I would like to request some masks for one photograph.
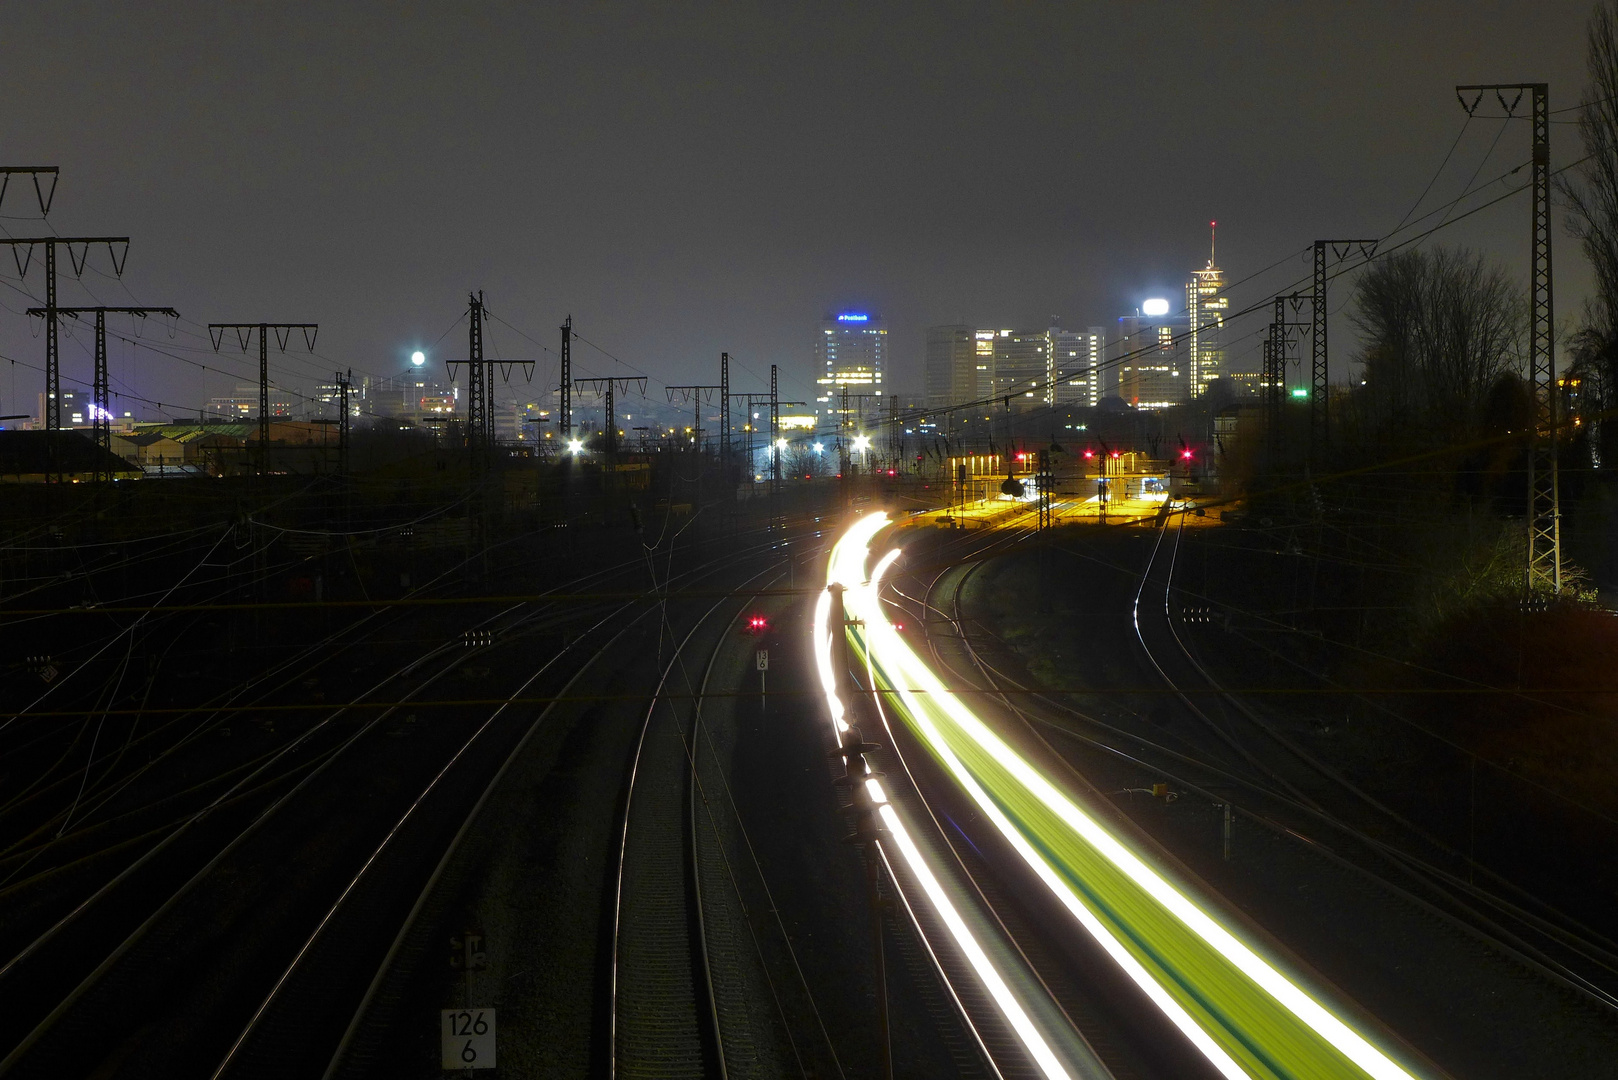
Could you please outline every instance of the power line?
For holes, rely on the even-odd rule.
[[[1452,218],[1446,212],[1455,205],[1528,167],[1532,162],[1524,162],[1474,189],[1464,192],[1454,200],[1415,219],[1417,223],[1444,212],[1447,216],[1436,225],[1388,247],[1380,247],[1372,257],[1357,263],[1341,266],[1328,276],[1332,280],[1362,268],[1371,262],[1422,241],[1444,228],[1454,225],[1513,196],[1529,189],[1529,185],[1513,188]],[[1030,388],[1037,390],[1072,382],[1092,371],[1105,370],[1160,350],[1163,342],[1155,342],[1105,361],[1093,368],[1043,381],[1031,379]],[[992,407],[1004,395],[992,395],[965,402],[955,403],[940,409],[915,409],[901,415],[900,420],[904,421],[966,409]],[[1269,309],[1274,298],[1267,298],[1224,316],[1227,322]],[[1551,175],[1560,175],[1591,159],[1587,155],[1554,171]],[[1036,414],[1052,411],[1060,406],[1042,404],[1030,412]],[[1283,287],[1282,292],[1295,288],[1309,280],[1302,277]],[[1171,343],[1178,344],[1190,336],[1190,331],[1171,337]],[[1400,230],[1395,229],[1384,237],[1382,243]]]
[[[1442,160],[1420,195],[1390,233],[1398,233],[1425,199],[1443,172],[1469,127],[1473,118],[1469,113]]]

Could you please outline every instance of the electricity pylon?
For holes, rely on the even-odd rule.
[[[319,324],[261,322],[257,323],[209,323],[209,330],[214,352],[219,351],[226,330],[234,331],[244,354],[255,330],[259,340],[259,437],[254,471],[260,474],[267,472],[268,464],[270,421],[268,362],[268,339],[270,331],[274,330],[280,350],[284,353],[293,330],[302,330],[308,352],[313,352]]]
[[[111,453],[110,438],[110,382],[107,359],[105,317],[108,312],[129,314],[143,318],[151,314],[160,314],[175,319],[179,318],[178,312],[168,307],[95,306],[56,308],[54,313],[77,319],[80,315],[93,314],[95,318],[95,337],[92,400],[89,408],[92,424],[92,441],[102,453],[98,454],[93,479],[98,482],[112,480],[108,458]],[[30,316],[45,316],[47,308],[32,308],[27,311]]]
[[[115,274],[121,278],[128,251],[129,237],[52,237],[2,238],[0,244],[11,245],[20,276],[25,278],[36,244],[45,248],[46,302],[42,309],[46,324],[46,396],[44,421],[48,432],[60,431],[61,425],[61,406],[57,290],[57,247],[66,247],[75,276],[81,276],[87,262],[90,245],[106,243]],[[48,438],[50,462],[46,477],[54,482],[62,482],[57,455],[55,435]]]
[[[1464,109],[1472,116],[1486,91],[1494,91],[1508,118],[1515,115],[1525,93],[1530,97],[1531,111],[1532,171],[1529,378],[1534,408],[1534,429],[1530,434],[1528,487],[1526,592],[1561,592],[1557,390],[1553,344],[1553,306],[1550,217],[1550,177],[1548,83],[1457,85],[1456,93]],[[1505,96],[1508,91],[1516,92],[1510,101]],[[1469,103],[1464,94],[1476,92]]]

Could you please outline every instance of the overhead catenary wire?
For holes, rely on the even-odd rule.
[[[1454,206],[1527,168],[1530,163],[1526,161],[1410,222],[1417,224],[1439,214],[1446,215],[1440,223],[1401,240],[1389,247],[1381,246],[1395,234],[1391,232],[1379,242],[1373,254],[1357,262],[1340,265],[1328,274],[1328,280],[1334,280],[1400,250],[1419,243],[1440,231],[1527,190],[1528,185],[1513,188],[1453,217],[1448,216]],[[1103,361],[1097,368],[1087,369],[1049,379],[1030,379],[1026,385],[1019,385],[1017,393],[1050,389],[1089,376],[1091,371],[1109,369],[1156,352],[1163,346],[1162,342],[1154,340],[1151,344]],[[900,422],[912,422],[918,419],[969,409],[992,408],[1001,402],[1005,394],[1001,393],[936,408],[909,409],[899,415]],[[1255,314],[1266,313],[1272,309],[1273,298],[1267,298],[1223,316],[1226,323]],[[1030,416],[1047,415],[1061,406],[1042,404],[1029,411]],[[1299,277],[1276,291],[1281,295],[1306,283],[1310,278]],[[1553,171],[1553,176],[1569,171],[1589,160],[1588,155]],[[1173,344],[1181,343],[1191,336],[1191,330],[1172,336]]]

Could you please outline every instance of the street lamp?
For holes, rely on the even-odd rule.
[[[568,452],[575,455],[580,454],[583,450],[583,444],[581,440],[577,439],[570,439],[568,443]]]

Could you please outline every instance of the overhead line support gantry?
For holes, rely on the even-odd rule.
[[[121,278],[128,251],[129,237],[70,237],[50,236],[26,238],[0,238],[0,244],[11,245],[20,276],[25,278],[35,245],[44,245],[46,257],[46,301],[42,309],[46,324],[46,395],[44,420],[47,432],[55,433],[61,429],[61,399],[57,291],[57,246],[66,246],[76,276],[81,276],[88,259],[90,244],[106,244],[115,274]],[[54,434],[48,438],[51,464],[46,476],[54,482],[61,482],[62,477],[58,466],[55,439]],[[24,168],[16,171],[39,172],[44,170]]]
[[[665,388],[668,402],[673,405],[676,396],[680,397],[682,403],[694,401],[694,425],[692,431],[692,443],[694,450],[701,451],[701,429],[700,422],[703,400],[705,393],[711,404],[714,394],[722,392],[727,388],[721,385],[707,385],[687,384],[685,385],[670,385]]]
[[[268,334],[274,330],[280,350],[284,353],[293,330],[302,330],[308,352],[313,352],[319,324],[309,323],[210,323],[208,328],[214,351],[219,352],[225,331],[230,330],[236,333],[241,348],[244,354],[255,330],[259,340],[259,439],[255,465],[258,473],[266,473],[268,466],[270,420],[268,362]]]
[[[88,307],[59,307],[54,310],[57,316],[65,315],[77,319],[80,315],[93,314],[95,318],[94,372],[91,406],[92,441],[103,453],[97,456],[93,477],[95,481],[112,480],[107,462],[110,451],[110,382],[107,358],[105,316],[108,312],[128,314],[142,318],[156,313],[177,320],[180,314],[171,307],[111,306]],[[27,313],[31,316],[46,316],[46,308],[30,308]]]
[[[469,293],[469,357],[465,360],[446,360],[446,366],[465,364],[468,371],[468,407],[466,435],[470,476],[475,480],[481,480],[489,471],[495,444],[492,416],[493,385],[488,368],[497,364],[509,368],[519,364],[526,365],[531,376],[533,359],[487,359],[484,344],[484,321],[487,314],[483,293]]]
[[[1529,378],[1534,408],[1534,429],[1530,432],[1527,523],[1528,539],[1525,592],[1561,592],[1560,526],[1558,460],[1558,409],[1554,345],[1550,210],[1550,173],[1548,83],[1460,85],[1455,88],[1462,107],[1472,116],[1486,92],[1493,90],[1508,118],[1515,116],[1525,93],[1530,97],[1531,116],[1532,170]],[[1510,101],[1504,96],[1511,90],[1516,94]],[[1475,93],[1469,103],[1466,93]]]
[[[1313,245],[1314,293],[1311,366],[1309,448],[1311,465],[1318,468],[1329,445],[1329,385],[1327,275],[1328,249],[1339,264],[1355,248],[1364,260],[1369,261],[1379,241],[1371,240],[1316,240]]]
[[[638,383],[638,390],[644,396],[648,377],[605,377],[601,378],[587,378],[575,380],[575,389],[604,391],[604,424],[605,452],[610,455],[616,453],[618,448],[615,415],[614,385],[616,382],[622,393],[628,393],[630,384]]]

